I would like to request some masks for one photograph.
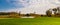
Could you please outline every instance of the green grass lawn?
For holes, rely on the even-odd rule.
[[[60,18],[56,18],[50,17],[42,17],[40,18],[30,18],[32,19],[28,18],[25,18],[21,19],[23,18],[19,18],[7,19],[0,19],[0,25],[60,25]]]

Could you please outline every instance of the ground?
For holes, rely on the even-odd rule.
[[[0,17],[0,25],[60,25],[60,18],[50,17],[42,17],[38,18],[7,18],[5,19],[6,18],[1,19]]]

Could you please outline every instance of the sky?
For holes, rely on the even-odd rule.
[[[36,12],[36,14],[45,14],[46,10],[55,8],[59,6],[60,4],[60,0],[0,0],[0,12],[10,12],[14,11],[15,12],[19,12],[19,11],[23,14],[29,13],[33,13]]]

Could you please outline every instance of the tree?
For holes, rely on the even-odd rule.
[[[29,17],[31,15],[27,13],[25,16]]]
[[[54,11],[54,15],[57,16],[59,16],[60,18],[60,7],[56,7],[58,8],[51,9]]]
[[[52,10],[50,9],[46,11],[46,15],[50,17],[52,13],[53,12],[49,10]]]
[[[59,15],[60,13],[60,8],[58,6],[57,9]]]
[[[21,15],[21,11],[19,11],[19,17]]]
[[[55,8],[53,9],[51,10],[53,10],[55,15],[57,14],[57,9]]]

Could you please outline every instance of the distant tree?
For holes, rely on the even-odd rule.
[[[54,11],[54,15],[57,16],[59,16],[60,18],[60,7],[56,7],[58,8],[51,9]]]
[[[57,8],[58,12],[60,10],[58,6]]]
[[[21,12],[20,10],[19,13],[19,17],[21,13]]]
[[[59,15],[60,13],[60,8],[58,6],[57,9]]]
[[[50,17],[52,13],[52,11],[50,11],[50,9],[46,11],[46,15]]]
[[[57,14],[57,9],[55,8],[53,9],[51,10],[53,10],[55,15]]]
[[[28,17],[31,15],[29,14],[24,15]]]

